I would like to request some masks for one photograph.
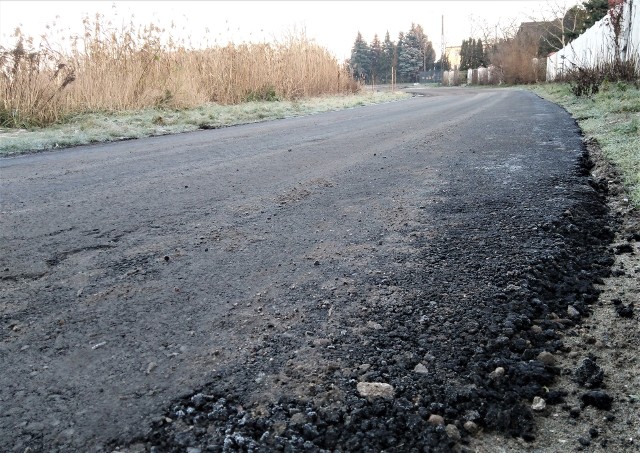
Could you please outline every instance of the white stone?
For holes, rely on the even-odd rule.
[[[570,306],[567,308],[567,312],[570,318],[579,318],[580,316],[580,312],[572,306]]]
[[[489,377],[492,379],[498,379],[504,376],[505,374],[505,369],[502,367],[497,367],[494,371],[489,374]]]
[[[533,400],[532,406],[532,410],[537,411],[543,411],[546,407],[546,402],[543,398],[536,396]]]
[[[415,367],[413,371],[420,374],[428,374],[428,370],[427,370],[426,366],[421,363],[418,363]]]
[[[372,398],[379,397],[387,399],[393,398],[394,394],[394,388],[390,384],[375,382],[359,382],[357,385],[357,389],[359,393],[362,397]]]

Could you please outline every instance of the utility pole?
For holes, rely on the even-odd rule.
[[[441,39],[441,83],[444,83],[444,61],[446,49],[445,41],[444,28],[444,15],[442,15],[441,18],[442,22]]]

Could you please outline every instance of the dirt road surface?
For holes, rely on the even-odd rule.
[[[579,322],[599,294],[594,285],[609,273],[612,257],[607,246],[613,236],[610,215],[590,176],[579,129],[565,111],[525,91],[442,89],[405,101],[291,119],[0,159],[1,234],[0,275],[0,438],[5,451],[26,452],[112,451],[116,447],[133,451],[448,451],[463,448],[477,428],[532,440],[535,434],[531,405],[536,396],[556,405],[563,395],[549,390],[560,371],[548,357],[564,351],[558,332]]]

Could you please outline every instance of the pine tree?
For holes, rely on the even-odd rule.
[[[370,49],[368,45],[364,40],[360,32],[358,32],[351,54],[350,65],[353,78],[366,80],[371,71],[371,60]]]
[[[462,45],[460,48],[460,70],[465,71],[468,69],[473,69],[473,53],[475,48],[475,44],[473,39],[469,38],[469,39],[462,40]]]
[[[566,12],[562,20],[562,30],[564,37],[563,46],[567,43],[575,39],[585,30],[584,26],[587,16],[587,12],[582,5],[575,5]]]
[[[609,0],[588,0],[582,3],[585,11],[585,19],[582,25],[581,34],[601,19],[606,16],[609,8]]]
[[[380,82],[382,74],[384,70],[382,66],[383,60],[383,55],[382,46],[380,42],[377,34],[375,34],[372,42],[370,46],[371,64],[371,80],[373,83]]]
[[[403,44],[398,53],[398,71],[401,81],[408,82],[413,82],[417,80],[419,71],[423,68],[424,62],[424,56],[425,36],[421,26],[412,24],[410,30],[404,36]]]
[[[422,70],[426,70],[432,67],[435,60],[435,51],[432,44],[421,25],[417,24],[416,25],[412,24],[412,29],[416,36],[419,44],[422,56]]]
[[[476,69],[482,66],[487,66],[487,58],[485,53],[483,44],[481,39],[476,40],[472,38],[462,41],[460,54],[461,58],[460,65],[460,70]]]
[[[387,30],[382,46],[382,55],[380,65],[380,76],[383,83],[391,83],[391,75],[392,69],[395,65],[394,57],[395,51],[396,46],[390,38],[389,32]]]
[[[442,58],[436,62],[434,64],[435,70],[439,72],[443,70],[448,72],[451,68],[451,64],[449,59],[447,55],[446,55]]]
[[[469,43],[467,40],[463,40],[461,45],[460,56],[460,65],[459,69],[462,71],[469,69]]]
[[[474,54],[475,58],[474,64],[475,63],[474,67],[477,68],[483,66],[481,67],[486,67],[486,60],[484,52],[482,40],[478,39],[476,42],[475,46],[475,50]]]

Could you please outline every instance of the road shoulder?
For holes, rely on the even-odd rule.
[[[594,166],[591,171],[593,180],[607,196],[607,204],[617,225],[617,232],[611,247],[615,259],[610,276],[602,280],[597,287],[601,291],[598,301],[592,306],[590,315],[580,324],[564,332],[562,339],[565,346],[563,353],[554,355],[561,373],[551,389],[565,394],[563,403],[535,411],[537,432],[534,442],[527,442],[519,438],[506,438],[494,433],[484,433],[472,439],[469,446],[475,452],[554,452],[579,451],[602,452],[638,452],[640,440],[640,362],[637,352],[640,345],[640,329],[638,323],[638,295],[640,291],[640,213],[632,207],[623,186],[622,177],[604,156],[596,141],[587,140],[585,144]],[[590,392],[603,392],[614,398],[611,410],[603,410],[584,403],[584,395]],[[603,373],[602,384],[591,378],[598,375],[600,369]],[[585,376],[585,369],[588,369],[586,381],[580,378]]]

